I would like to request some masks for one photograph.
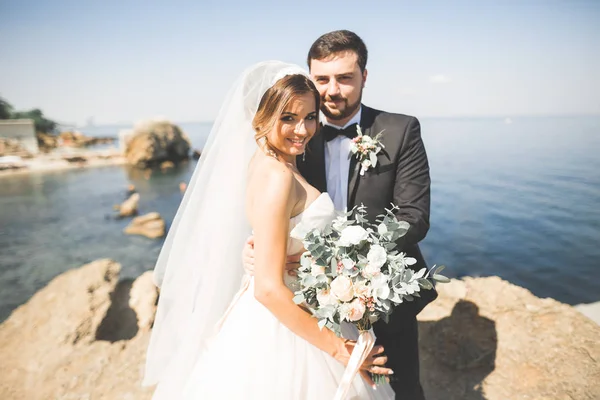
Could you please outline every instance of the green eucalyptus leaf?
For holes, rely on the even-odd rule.
[[[293,300],[295,304],[302,304],[305,300],[303,294],[298,294],[294,296]]]
[[[317,282],[317,278],[309,274],[307,274],[304,278],[302,282],[303,286],[307,287],[311,287],[314,286]]]
[[[432,277],[436,282],[445,283],[449,283],[450,281],[451,280],[447,277],[446,276],[435,273]]]
[[[437,274],[444,270],[447,267],[444,265],[440,265],[438,266],[434,265],[432,269],[432,273],[435,274]]]

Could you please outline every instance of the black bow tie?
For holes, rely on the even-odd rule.
[[[321,129],[321,133],[323,134],[326,141],[330,141],[337,137],[337,136],[342,135],[347,137],[352,140],[354,137],[358,136],[357,128],[358,124],[354,123],[343,129],[339,129],[329,125],[324,125]]]

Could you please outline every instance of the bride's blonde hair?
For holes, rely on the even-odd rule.
[[[318,118],[320,106],[320,95],[313,82],[307,76],[300,74],[288,75],[280,79],[264,93],[261,99],[256,113],[253,119],[252,124],[255,134],[255,139],[259,147],[267,154],[272,155],[276,154],[276,149],[271,146],[266,139],[267,134],[274,128],[283,112],[290,102],[295,98],[308,93],[314,96],[317,114],[317,127],[319,124]]]

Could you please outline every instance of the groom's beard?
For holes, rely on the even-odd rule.
[[[341,96],[326,96],[321,99],[322,103],[321,110],[328,120],[336,121],[343,120],[351,116],[360,107],[361,103],[362,95],[362,90],[357,100],[355,103],[349,104],[348,99]],[[334,110],[330,110],[325,103],[327,101],[339,101],[339,100],[343,101],[343,106],[338,108]]]

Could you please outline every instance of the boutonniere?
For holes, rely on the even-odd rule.
[[[377,154],[385,147],[379,140],[383,132],[383,130],[373,137],[367,135],[363,135],[361,128],[357,124],[357,131],[358,135],[352,139],[351,150],[352,154],[354,154],[361,165],[360,175],[363,176],[368,169],[377,165]]]

